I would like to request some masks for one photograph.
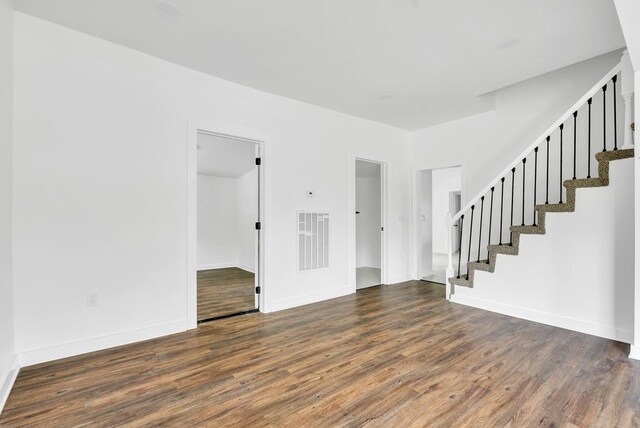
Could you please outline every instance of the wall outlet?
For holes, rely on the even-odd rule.
[[[92,292],[87,294],[87,306],[89,307],[93,307],[98,306],[98,293],[96,292]]]

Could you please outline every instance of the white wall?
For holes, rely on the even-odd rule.
[[[617,229],[613,231],[609,228],[588,228],[586,219],[576,220],[582,212],[551,220],[547,235],[543,237],[523,237],[521,256],[510,259],[500,258],[494,274],[478,273],[474,289],[456,288],[455,301],[530,319],[606,336],[630,339],[629,308],[621,303],[632,300],[628,293],[629,265],[618,265],[629,252],[630,240]],[[524,149],[612,68],[621,59],[621,53],[615,52],[505,88],[495,93],[496,110],[423,130],[415,135],[415,169],[423,169],[462,164],[463,198],[471,198],[484,187]],[[593,153],[602,150],[601,129],[601,100],[594,98]],[[571,128],[565,129],[564,178],[571,178]],[[550,202],[557,203],[559,174],[552,169],[550,176]],[[475,260],[479,218],[477,205],[471,259]],[[521,202],[521,166],[516,172],[515,201]],[[579,135],[585,136],[585,111],[580,110]],[[521,223],[521,204],[515,204],[514,224]],[[466,246],[470,216],[465,216],[463,250]],[[528,186],[526,205],[532,209],[532,186]],[[558,150],[558,132],[552,135],[552,149]],[[538,202],[543,202],[544,186],[538,186]],[[491,241],[497,244],[499,229],[494,227]],[[586,167],[586,156],[584,162],[578,161],[578,176]],[[533,158],[529,156],[527,166],[528,175],[532,172]],[[628,229],[630,221],[621,219],[617,225]],[[609,150],[612,146],[612,129],[608,127]],[[488,239],[486,231],[488,223],[485,218],[483,241]],[[532,220],[525,210],[525,223],[530,224]],[[551,236],[559,229],[563,232],[560,238]],[[504,189],[510,194],[510,177]],[[629,179],[615,185],[629,186]],[[594,163],[591,174],[597,175]],[[617,112],[624,114],[619,103]],[[570,241],[574,245],[559,245]],[[583,288],[582,279],[589,284]],[[585,299],[576,299],[578,293]],[[561,221],[567,223],[553,227]],[[588,239],[591,245],[583,244]]]
[[[635,0],[614,0],[620,22],[627,47],[629,51],[634,68],[636,72],[640,71],[640,29],[638,22],[640,19],[640,4]]]
[[[265,184],[266,188],[264,310],[272,311],[355,292],[355,279],[351,273],[355,232],[352,197],[353,158],[358,157],[387,161],[389,173],[388,268],[390,281],[409,279],[409,226],[410,150],[408,134],[404,131],[230,83],[27,15],[15,13],[14,262],[16,348],[26,364],[186,329],[187,137],[190,118],[265,136]],[[330,270],[300,274],[295,267],[295,211],[300,210],[326,210],[332,213]],[[86,307],[86,293],[99,292],[98,307]],[[314,189],[315,198],[305,198],[306,189]]]
[[[634,241],[628,237],[634,235],[634,180],[633,159],[611,162],[610,186],[601,188],[578,189],[575,213],[549,213],[546,219],[546,235],[522,235],[520,243],[520,254],[516,256],[499,255],[494,273],[476,272],[474,288],[456,287],[452,301],[624,342],[631,342],[633,336],[634,286]]]
[[[237,202],[238,196],[237,179],[204,175],[198,175],[197,182],[198,203],[197,244],[198,269],[202,270],[236,266],[238,258],[238,242],[237,223],[238,211]]]
[[[445,219],[449,210],[449,197],[451,191],[461,191],[461,171],[459,167],[438,169],[432,171],[432,221],[433,253],[447,253],[447,231]]]
[[[13,11],[9,0],[0,0],[0,412],[8,393],[11,372],[14,362],[14,334],[13,311],[13,298],[11,249],[12,233],[11,227],[12,221],[12,150],[13,128],[12,103],[13,67]]]
[[[256,248],[256,238],[255,223],[258,218],[258,168],[256,167],[247,173],[236,179],[236,192],[237,198],[236,202],[237,212],[237,231],[236,235],[238,239],[237,244],[237,259],[236,266],[251,272],[255,272]]]
[[[356,178],[356,211],[360,212],[356,217],[356,246],[357,250],[356,267],[368,267],[381,268],[381,246],[382,242],[381,237],[381,172],[379,167],[376,173],[372,175]],[[361,163],[357,162],[356,170]]]
[[[543,132],[552,124],[589,89],[620,61],[621,53],[616,51],[495,91],[495,110],[424,129],[414,134],[414,166],[415,170],[439,168],[462,164],[463,205],[483,188]]]
[[[638,24],[638,18],[640,15],[640,4],[635,0],[614,0],[623,32],[635,73],[635,93],[634,97],[635,109],[635,124],[640,123],[640,97],[636,94],[640,94],[640,27]],[[640,360],[640,277],[636,276],[635,296],[634,337],[633,345],[631,348],[630,357]],[[636,216],[635,221],[636,226],[640,221],[640,174],[636,174],[635,183]],[[636,227],[636,232],[635,240],[636,244],[635,259],[634,263],[636,270],[640,269],[640,227]],[[636,169],[640,168],[640,159],[637,152],[635,161]],[[636,142],[638,133],[636,130]]]
[[[621,59],[621,53],[613,52],[500,90],[495,94],[496,110],[423,130],[415,135],[416,169],[462,164],[462,204],[472,198],[539,136],[611,69]],[[504,243],[509,241],[511,194],[511,173],[505,179],[504,226],[500,232],[498,209],[501,192],[500,182],[496,184],[493,224],[491,242],[498,243],[502,231]],[[586,103],[579,111],[577,126],[577,177],[587,177],[587,146],[588,112]],[[602,149],[602,98],[600,92],[593,97],[591,133],[592,137],[591,174],[597,177],[597,165],[594,154]],[[560,133],[557,128],[551,135],[550,149],[549,198],[550,204],[559,202],[559,147]],[[489,239],[487,210],[483,218],[481,254],[477,254],[481,203],[477,202],[475,213],[470,260],[486,259],[486,244]],[[563,179],[571,178],[573,171],[573,128],[572,118],[565,122],[563,153]],[[527,156],[527,180],[525,203],[525,225],[533,223],[533,185],[534,153]],[[522,164],[518,163],[515,175],[514,198],[514,224],[522,224]],[[545,168],[546,146],[542,142],[538,162],[537,203],[545,201]],[[609,149],[613,147],[612,104],[612,87],[608,84],[607,139]],[[462,250],[468,249],[471,214],[468,210],[464,220]],[[623,117],[623,106],[619,83],[617,87],[618,119]],[[622,146],[623,128],[618,126],[618,140]],[[485,209],[490,209],[490,191],[485,199]]]

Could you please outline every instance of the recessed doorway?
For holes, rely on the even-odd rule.
[[[384,234],[384,194],[383,189],[384,171],[383,164],[377,162],[357,159],[355,168],[356,176],[355,196],[356,240],[356,289],[360,289],[379,285],[383,283],[384,258],[383,254]]]
[[[258,284],[256,273],[259,266],[259,234],[260,162],[259,147],[256,142],[198,131],[197,138],[197,298],[197,322],[199,323],[258,310],[257,288]]]
[[[418,201],[417,253],[418,257],[418,277],[425,281],[446,284],[446,269],[448,264],[447,245],[451,242],[454,257],[460,249],[454,247],[459,241],[459,226],[455,225],[452,229],[452,235],[448,240],[446,222],[448,212],[452,215],[456,214],[461,208],[461,167],[442,168],[418,171],[417,181]]]

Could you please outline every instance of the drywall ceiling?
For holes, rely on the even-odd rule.
[[[613,0],[268,0],[165,0],[162,5],[155,0],[13,0],[16,9],[215,76],[255,88],[410,130],[417,129],[492,109],[491,98],[479,95],[623,47],[624,42]],[[172,6],[177,16],[170,16]]]
[[[208,134],[198,134],[197,145],[197,168],[198,174],[205,175],[232,178],[237,178],[247,173],[255,167],[255,154],[256,146],[254,143]]]

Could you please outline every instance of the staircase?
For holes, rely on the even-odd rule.
[[[575,212],[576,188],[585,188],[604,187],[609,185],[609,162],[634,157],[634,149],[624,149],[597,153],[595,157],[598,162],[598,168],[599,176],[595,178],[573,179],[565,180],[563,184],[566,189],[567,201],[563,203],[536,205],[535,209],[537,213],[537,225],[518,225],[509,227],[513,238],[510,244],[494,245],[487,245],[488,259],[477,262],[469,262],[467,266],[468,272],[466,276],[449,278],[450,285],[473,287],[474,277],[474,272],[479,270],[494,273],[498,254],[511,255],[518,255],[521,234],[535,234],[542,235],[546,234],[545,225],[546,213]]]
[[[462,209],[448,219],[449,239],[454,225],[459,225],[459,253],[454,257],[450,249],[449,256],[447,298],[451,298],[457,286],[473,288],[475,271],[495,272],[498,254],[518,256],[521,234],[546,235],[545,222],[547,213],[575,212],[577,188],[609,187],[609,170],[610,162],[634,157],[630,127],[631,123],[629,85],[619,80],[624,66],[620,63],[609,72],[549,128]],[[623,147],[618,147],[618,141],[624,141]],[[592,178],[592,169],[598,173]]]

